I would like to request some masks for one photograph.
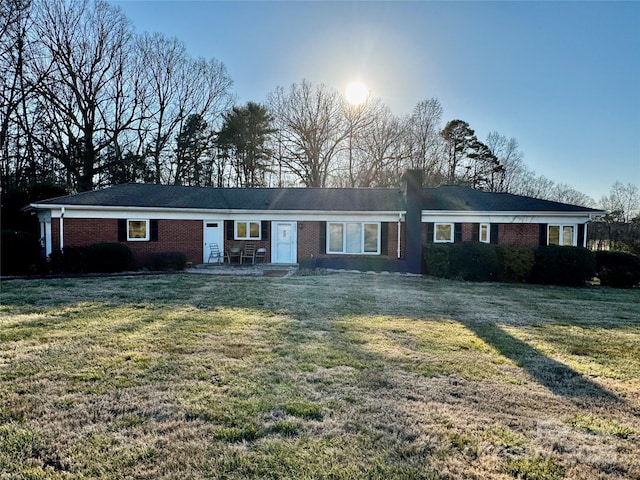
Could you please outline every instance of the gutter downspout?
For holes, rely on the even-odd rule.
[[[589,220],[584,224],[583,241],[583,248],[587,248],[587,231],[589,222],[592,221],[592,214],[589,214]]]
[[[401,230],[402,214],[400,213],[398,214],[397,233],[397,258],[400,259],[401,257]]]
[[[60,226],[60,250],[63,251],[64,249],[64,223],[65,207],[61,207]]]

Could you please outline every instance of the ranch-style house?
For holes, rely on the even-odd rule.
[[[135,265],[144,265],[146,256],[164,252],[183,252],[192,264],[243,260],[228,254],[250,247],[253,252],[259,250],[259,261],[276,264],[299,264],[307,267],[342,268],[421,273],[422,245],[426,243],[475,241],[500,244],[522,244],[534,248],[540,245],[586,246],[588,222],[606,212],[589,208],[510,194],[486,192],[462,186],[447,185],[434,188],[423,188],[421,171],[408,171],[403,189],[327,188],[225,188],[135,184],[128,184],[36,202],[27,207],[37,212],[41,228],[41,236],[46,254],[69,247],[78,247],[100,242],[122,242],[132,250]],[[212,258],[212,250],[220,251],[220,255]]]

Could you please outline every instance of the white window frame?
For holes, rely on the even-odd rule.
[[[489,223],[480,223],[479,226],[479,236],[478,238],[480,242],[485,243],[490,243],[491,241],[491,224]],[[486,227],[486,239],[482,239],[482,233],[483,227]]]
[[[559,243],[556,245],[563,246],[577,246],[577,224],[547,224],[547,245],[551,245],[550,242],[550,231],[552,227],[557,227],[559,231]],[[572,233],[572,237],[570,245],[565,245],[564,236],[564,227],[571,227],[573,231]]]
[[[234,240],[249,240],[260,241],[262,232],[261,221],[240,221],[236,220],[234,223]],[[258,224],[258,233],[257,237],[251,237],[251,224]],[[246,232],[246,236],[238,236],[238,229],[240,224],[245,224]]]
[[[137,219],[134,218],[126,220],[126,225],[127,241],[150,241],[150,223],[149,219]],[[130,237],[130,222],[145,222],[145,229],[146,237]]]
[[[453,223],[438,222],[434,223],[433,236],[433,243],[454,243],[455,239],[455,224]],[[450,238],[442,240],[437,238],[438,225],[445,226],[450,226]]]
[[[380,255],[381,245],[381,222],[348,222],[337,222],[331,221],[326,223],[326,252],[329,254],[354,255]],[[360,247],[358,252],[347,252],[347,225],[359,225],[360,229]],[[342,225],[342,250],[340,251],[331,250],[331,225]],[[367,225],[372,225],[376,227],[377,232],[376,239],[376,251],[365,251],[365,233]]]

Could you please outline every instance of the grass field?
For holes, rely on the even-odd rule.
[[[0,303],[0,478],[14,479],[202,479],[206,478],[339,479],[640,479],[640,292],[597,288],[574,289],[553,287],[462,283],[416,277],[343,273],[272,278],[254,278],[184,275],[2,282]]]

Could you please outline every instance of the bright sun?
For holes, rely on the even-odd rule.
[[[359,105],[364,103],[368,98],[370,93],[367,85],[360,81],[353,81],[346,86],[345,93],[345,97],[348,102],[353,105]]]

